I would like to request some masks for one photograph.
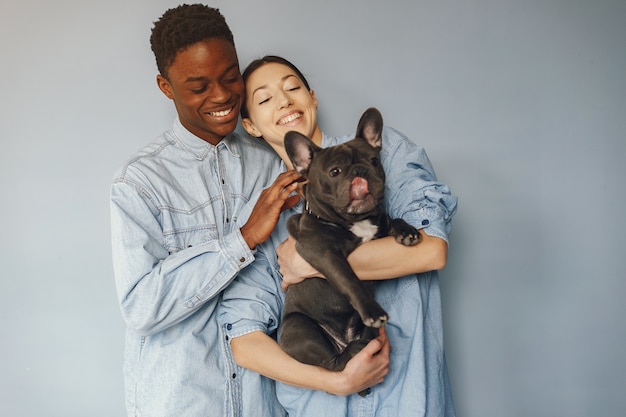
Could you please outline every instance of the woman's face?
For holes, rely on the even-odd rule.
[[[246,83],[246,102],[250,117],[242,120],[242,124],[248,133],[257,137],[262,137],[276,150],[282,149],[284,136],[289,131],[295,130],[307,136],[319,145],[321,141],[321,132],[316,122],[317,102],[314,92],[308,90],[302,81],[291,68],[279,63],[267,63],[255,70],[249,77]]]

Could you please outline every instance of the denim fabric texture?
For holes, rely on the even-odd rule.
[[[406,416],[451,417],[455,415],[444,351],[441,301],[438,272],[429,272],[376,283],[376,298],[389,313],[390,319],[386,327],[392,348],[390,372],[383,383],[372,388],[369,395],[362,397],[356,394],[346,397],[330,395],[323,392],[297,388],[277,383],[277,396],[291,416],[305,417],[310,416]],[[435,173],[425,151],[396,130],[384,127],[381,158],[386,174],[386,189],[385,206],[391,217],[401,217],[426,233],[448,240],[452,216],[456,213],[457,201],[446,185],[437,181]],[[275,231],[268,241],[258,247],[256,261],[242,271],[224,293],[218,316],[224,331],[231,339],[257,330],[272,334],[276,331],[281,316],[284,295],[280,288],[281,279],[275,249],[288,235],[286,223],[289,216],[302,210],[302,203],[288,212],[284,212]],[[335,138],[324,135],[322,145],[326,147],[347,141],[351,136]],[[248,376],[248,381],[261,385],[265,377]],[[247,404],[244,397],[243,410],[251,410],[259,404]],[[260,390],[252,386],[245,386],[249,390]],[[238,371],[250,375],[254,372]]]
[[[124,373],[128,416],[162,417],[171,416],[206,417],[242,416],[242,392],[241,377],[233,361],[226,333],[216,320],[216,309],[221,300],[221,293],[241,270],[254,261],[254,252],[249,249],[240,232],[260,192],[271,184],[282,170],[280,160],[270,148],[260,141],[232,133],[214,146],[190,134],[176,118],[172,128],[140,151],[115,174],[110,193],[113,260],[116,286],[122,314],[127,326],[125,346]],[[254,388],[260,391],[246,401],[257,401],[258,396],[271,399],[266,402],[267,416],[283,415],[284,411],[274,400],[274,384],[268,381]]]

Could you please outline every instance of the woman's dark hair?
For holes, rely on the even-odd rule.
[[[284,65],[292,69],[300,79],[308,90],[310,91],[311,89],[307,80],[300,70],[292,63],[286,59],[279,56],[269,55],[262,58],[252,61],[245,69],[242,74],[243,81],[246,83],[250,75],[259,68],[268,63],[276,63]],[[240,113],[242,118],[248,118],[249,114],[245,100],[244,100],[241,107]]]
[[[167,78],[167,71],[179,52],[198,42],[216,38],[224,40],[235,46],[233,35],[223,16],[218,9],[199,4],[184,5],[167,10],[154,25],[151,34],[150,41],[152,50],[155,56],[158,70],[163,77]]]

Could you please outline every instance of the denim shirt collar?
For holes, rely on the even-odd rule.
[[[350,135],[346,135],[337,137],[333,137],[326,134],[326,133],[322,132],[322,136],[321,147],[324,148],[334,146],[347,141],[354,138],[354,134]]]
[[[216,145],[213,145],[203,140],[186,129],[180,121],[179,117],[176,117],[172,129],[172,134],[170,138],[174,145],[184,150],[198,160],[204,160],[214,148],[222,146],[235,157],[240,157],[240,150],[237,141],[237,135],[233,133],[229,134]]]

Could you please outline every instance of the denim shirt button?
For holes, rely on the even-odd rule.
[[[236,373],[233,373],[232,376],[233,379],[237,378],[236,377]]]
[[[244,263],[245,261],[245,257],[241,257],[240,260],[241,263]]]
[[[226,330],[230,330],[228,331],[232,330],[232,324],[227,324],[226,328],[228,329]]]
[[[421,223],[424,227],[425,226],[429,224],[429,220],[425,219],[424,220],[423,219]]]

